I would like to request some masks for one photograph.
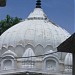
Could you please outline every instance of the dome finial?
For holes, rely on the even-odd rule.
[[[41,8],[41,0],[37,0],[36,3],[37,1],[36,5],[36,8]]]

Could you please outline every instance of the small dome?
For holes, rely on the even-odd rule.
[[[10,50],[6,51],[6,52],[2,54],[2,56],[7,55],[12,55],[16,57],[18,56],[13,52]]]
[[[30,60],[34,61],[32,60],[35,60],[35,57],[31,57],[31,56],[35,56],[35,55],[32,49],[30,48],[28,48],[25,52],[22,57],[27,57],[23,59],[25,61]]]
[[[52,50],[50,50],[45,53],[46,54],[55,52]]]
[[[64,64],[67,66],[73,65],[72,64],[72,54],[70,53],[68,53],[65,58]]]
[[[55,51],[51,50],[48,51],[44,54],[50,54],[58,56],[57,52],[56,54]]]
[[[48,51],[44,54],[48,54],[44,57],[44,59],[49,57],[53,57],[57,59],[58,59],[58,55],[55,51],[51,50]]]

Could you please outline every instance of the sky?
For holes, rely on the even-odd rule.
[[[49,19],[61,27],[65,29],[71,34],[75,32],[74,19],[74,5],[75,1],[73,0],[41,0],[42,2],[42,8],[47,16],[48,16]],[[36,0],[7,0],[7,4],[6,7],[0,7],[0,20],[6,19],[5,18],[7,14],[11,16],[12,17],[18,17],[23,19],[23,20],[27,18],[27,17],[34,9],[36,5]]]

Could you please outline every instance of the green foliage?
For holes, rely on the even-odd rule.
[[[18,23],[23,19],[17,17],[13,18],[8,15],[7,15],[5,19],[0,21],[0,35],[9,28]]]
[[[0,7],[2,7],[6,6],[6,0],[0,0]]]

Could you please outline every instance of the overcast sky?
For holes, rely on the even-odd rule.
[[[65,29],[70,33],[73,34],[71,33],[75,32],[74,27],[74,0],[42,0],[42,8],[50,20],[57,24],[58,25]],[[15,16],[22,18],[22,19],[26,19],[27,17],[30,13],[31,12],[33,11],[36,5],[34,4],[36,4],[36,0],[7,0],[7,6],[5,7],[0,7],[0,20],[4,19],[7,14],[11,16],[12,17],[17,17]]]

